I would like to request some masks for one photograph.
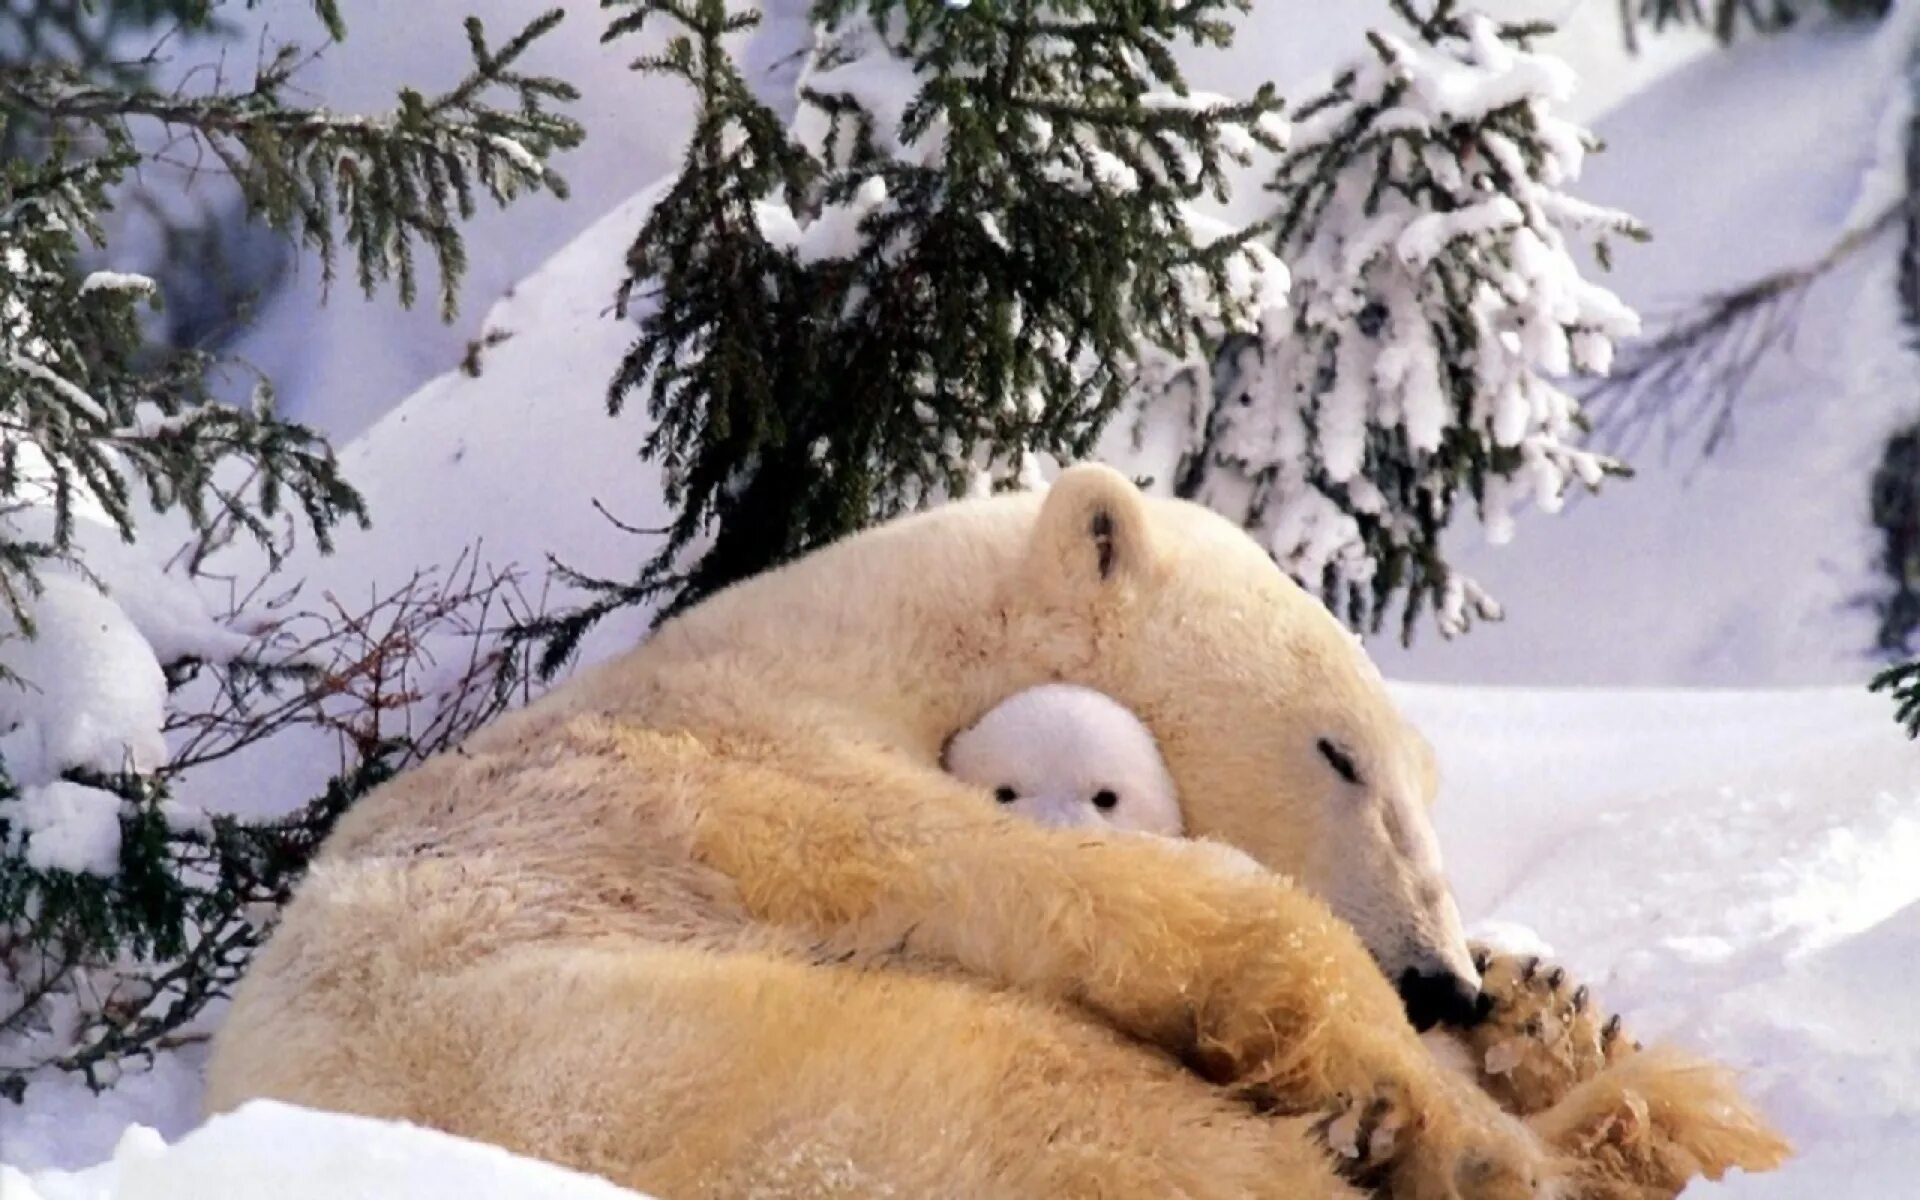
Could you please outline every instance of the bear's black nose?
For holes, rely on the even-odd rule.
[[[1416,1030],[1424,1032],[1439,1023],[1466,1029],[1476,1024],[1488,1014],[1479,988],[1451,971],[1425,973],[1409,967],[1400,974],[1396,988],[1402,998],[1409,1020]]]

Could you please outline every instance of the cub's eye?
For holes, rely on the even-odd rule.
[[[1359,785],[1361,780],[1357,767],[1351,755],[1339,745],[1325,738],[1317,740],[1317,749],[1333,770],[1349,784]]]
[[[1000,804],[1009,804],[1014,802],[1018,797],[1016,790],[1009,786],[1001,786],[995,790],[994,797]]]
[[[1110,810],[1116,807],[1119,801],[1116,793],[1109,789],[1102,789],[1093,794],[1092,801],[1093,805],[1102,810]]]

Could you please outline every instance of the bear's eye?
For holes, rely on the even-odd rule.
[[[1349,784],[1358,785],[1362,782],[1353,758],[1344,748],[1325,738],[1317,740],[1317,749],[1333,770]]]
[[[1011,804],[1018,798],[1018,794],[1012,786],[1001,786],[994,791],[995,799],[1002,804]]]
[[[1119,801],[1116,793],[1109,789],[1102,789],[1093,794],[1092,801],[1093,805],[1102,810],[1110,810],[1116,807]]]

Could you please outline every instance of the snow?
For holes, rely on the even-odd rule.
[[[0,680],[0,756],[17,785],[47,782],[71,767],[114,774],[130,766],[147,771],[164,762],[166,751],[160,732],[165,713],[165,680],[151,646],[121,608],[84,581],[49,572],[42,593],[32,604],[37,634],[23,638],[6,617],[0,616],[6,666],[22,681]]]
[[[5,362],[8,367],[52,388],[70,405],[93,422],[103,422],[107,420],[106,412],[92,396],[68,379],[38,362],[18,354],[9,354]]]
[[[117,871],[120,851],[119,797],[111,792],[58,779],[47,784],[23,789],[17,802],[6,811],[12,832],[25,840],[23,860],[29,868],[111,876]]]
[[[1513,939],[1542,940],[1645,1040],[1674,1039],[1739,1066],[1753,1094],[1805,1154],[1779,1175],[1691,1188],[1688,1197],[1804,1197],[1816,1186],[1828,1200],[1869,1200],[1907,1192],[1885,1184],[1896,1168],[1920,1161],[1920,1034],[1907,1015],[1920,976],[1920,783],[1920,750],[1891,725],[1881,699],[1856,688],[1755,692],[1622,691],[1566,692],[1403,685],[1399,692],[1411,718],[1434,737],[1447,781],[1435,816],[1464,911]]]
[[[19,795],[0,807],[0,825],[30,868],[113,875],[119,866],[121,800],[109,792],[60,778],[65,772],[81,770],[110,775],[129,770],[149,772],[166,762],[167,681],[161,664],[189,657],[218,662],[238,653],[247,640],[216,621],[192,586],[165,571],[144,547],[126,545],[114,530],[83,511],[75,518],[74,543],[91,576],[60,562],[40,566],[41,593],[25,600],[36,634],[26,638],[9,616],[0,616],[0,661],[14,678],[0,678],[0,760]],[[0,521],[0,534],[25,541],[51,541],[52,515],[43,508],[30,508]]]
[[[303,1200],[569,1200],[644,1200],[638,1194],[594,1177],[522,1157],[492,1146],[401,1123],[319,1112],[260,1100],[213,1120],[170,1147],[152,1128],[130,1127],[115,1145],[111,1160],[79,1173],[48,1171],[32,1174],[0,1166],[0,1195],[7,1200]]]
[[[79,291],[83,295],[99,290],[132,292],[142,294],[152,294],[158,286],[152,278],[141,274],[101,270],[90,273],[82,282]]]

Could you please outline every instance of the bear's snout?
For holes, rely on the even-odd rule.
[[[1408,968],[1399,975],[1397,986],[1410,1022],[1417,1031],[1424,1032],[1439,1024],[1460,1028],[1470,1028],[1486,1017],[1489,1006],[1479,987],[1452,971],[1422,972],[1415,968]]]

